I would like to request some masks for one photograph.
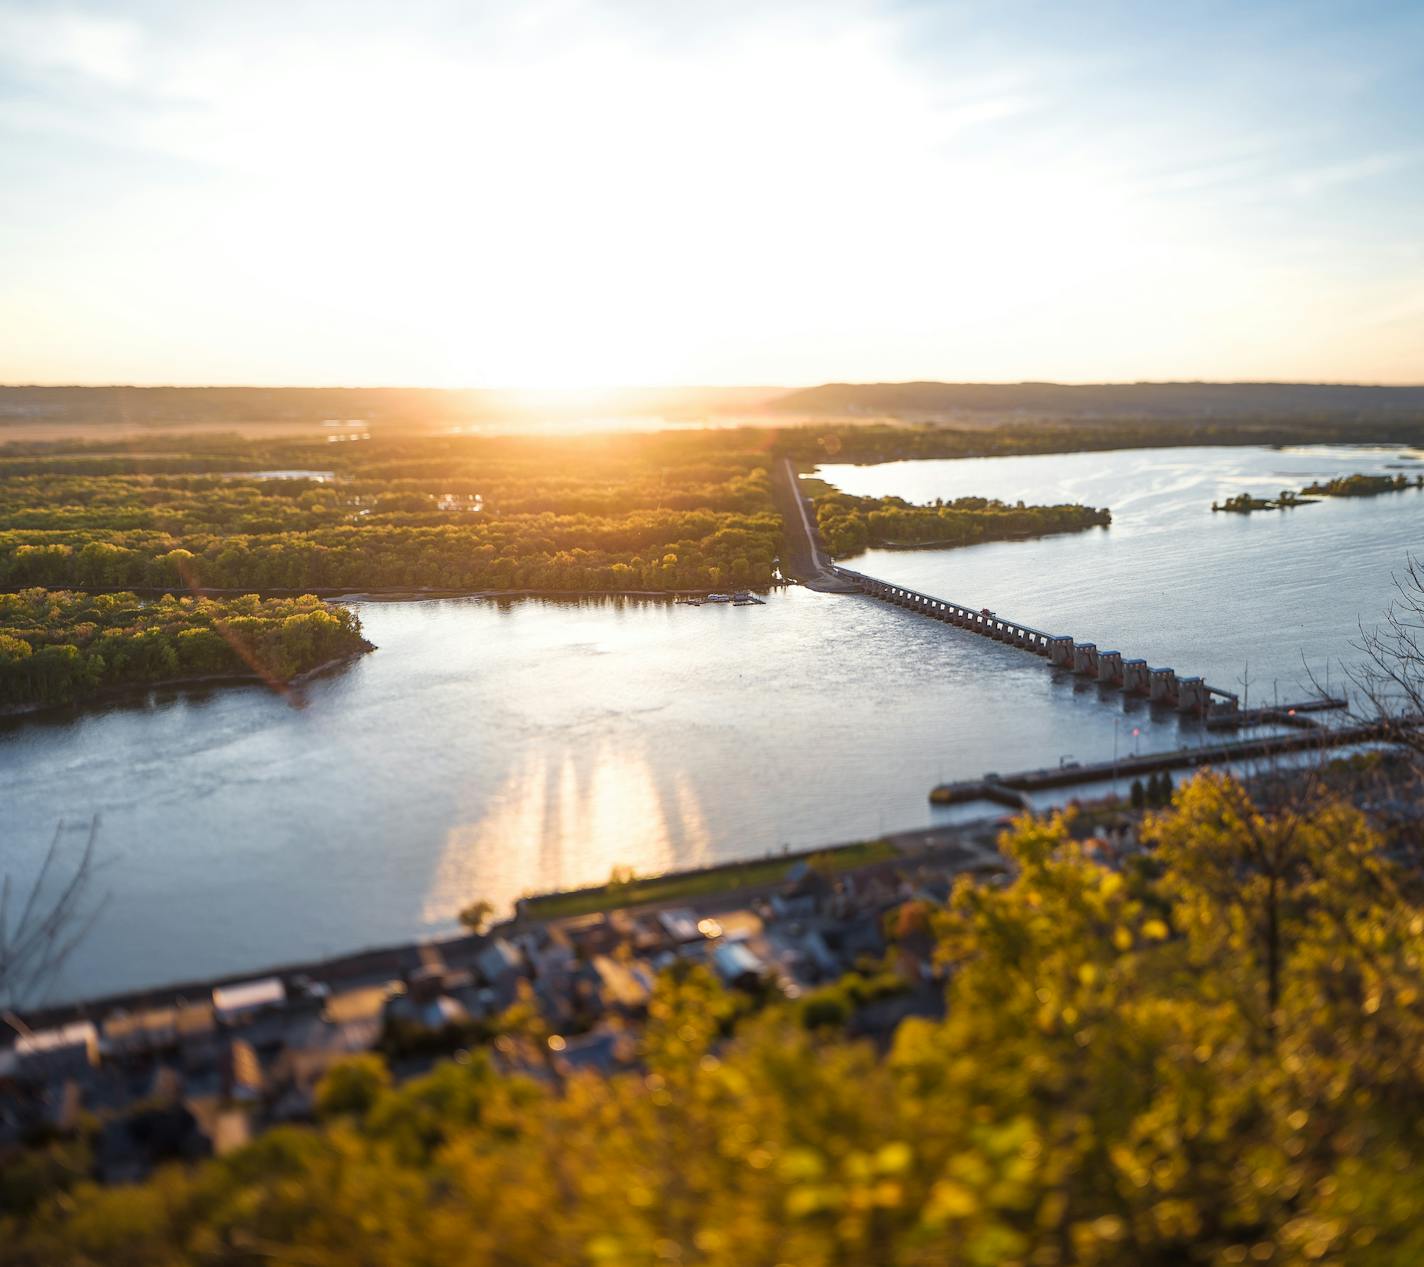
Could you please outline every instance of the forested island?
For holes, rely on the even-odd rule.
[[[1013,540],[1110,525],[1111,512],[1080,505],[1028,506],[1021,502],[1014,505],[979,497],[966,497],[919,506],[898,497],[859,497],[835,491],[814,497],[818,528],[834,558],[850,557],[869,547],[949,548],[992,541]]]
[[[1306,505],[1316,504],[1317,499],[1303,497],[1290,490],[1282,490],[1278,497],[1274,499],[1255,497],[1246,492],[1226,499],[1222,503],[1212,502],[1212,512],[1221,512],[1245,514],[1268,510],[1288,509]]]
[[[1410,487],[1424,488],[1424,475],[1420,475],[1411,480],[1401,472],[1393,476],[1356,474],[1314,483],[1302,490],[1302,495],[1325,497],[1353,497],[1374,496],[1391,492],[1402,491]]]
[[[1411,480],[1403,474],[1389,475],[1368,475],[1357,473],[1311,484],[1297,492],[1283,489],[1276,499],[1261,498],[1243,493],[1212,504],[1212,511],[1246,514],[1262,511],[1292,508],[1315,504],[1323,497],[1367,497],[1414,488],[1424,488],[1424,474]]]
[[[359,619],[351,609],[327,606],[315,597],[261,599],[254,595],[219,600],[166,595],[151,603],[124,592],[95,595],[34,588],[0,595],[0,709],[22,709],[77,702],[112,689],[238,676],[281,684],[319,667],[372,649],[362,635]]]
[[[7,446],[0,454],[0,586],[306,591],[442,591],[663,592],[766,587],[774,583],[783,527],[771,495],[771,463],[812,446],[822,455],[860,440],[846,429],[739,429],[566,437],[398,436],[340,443],[308,439],[253,440],[230,436],[146,436],[126,449],[78,441]],[[876,505],[827,504],[840,554],[871,543],[958,544],[1080,528],[1105,521],[1105,513],[1078,508],[1022,508],[969,498],[947,505],[916,508],[892,498]],[[916,456],[925,434],[909,428],[866,428],[894,457]],[[983,450],[984,437],[939,431],[938,443]],[[995,441],[1007,453],[1029,439],[1005,433]]]

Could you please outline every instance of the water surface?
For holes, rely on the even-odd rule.
[[[1038,658],[867,599],[790,590],[757,607],[679,607],[660,601],[449,600],[358,605],[376,652],[289,699],[254,686],[195,694],[169,691],[100,711],[10,722],[0,729],[0,865],[21,881],[32,875],[58,821],[71,854],[96,815],[105,907],[53,990],[55,999],[230,972],[450,930],[460,906],[484,896],[503,908],[521,893],[605,879],[615,865],[645,872],[865,836],[934,822],[926,795],[936,781],[1177,744],[1200,736],[1193,723],[1047,669]],[[1209,514],[1210,500],[1244,488],[1268,492],[1324,474],[1382,467],[1385,454],[1277,453],[1233,448],[827,469],[842,487],[922,498],[972,492],[1029,500],[1083,500],[1113,508],[1114,526],[1085,534],[943,552],[874,552],[855,566],[1229,684],[1249,656],[1255,691],[1327,657],[1346,653],[1356,617],[1379,612],[1388,596],[1388,574],[1417,540],[1424,497],[1412,493],[1246,518]]]

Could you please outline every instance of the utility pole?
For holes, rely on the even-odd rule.
[[[1115,801],[1118,795],[1118,747],[1120,718],[1115,717],[1113,722],[1114,728],[1113,759],[1113,779],[1112,790]]]

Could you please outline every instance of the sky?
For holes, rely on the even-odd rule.
[[[462,0],[118,0],[112,3],[0,0],[0,382],[494,386],[545,388],[647,384],[809,384],[823,381],[1244,379],[1424,383],[1424,2],[1181,2],[846,0]]]

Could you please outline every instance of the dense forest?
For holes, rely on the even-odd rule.
[[[846,423],[791,427],[773,433],[776,448],[799,461],[805,469],[818,462],[878,463],[897,460],[1003,456],[1189,446],[1287,445],[1331,442],[1424,444],[1424,418],[1414,415],[1366,421],[1274,418],[1211,418],[1198,415],[1182,418],[1129,417],[1117,419],[1014,421],[998,425]]]
[[[81,443],[0,454],[0,585],[193,586],[269,589],[439,589],[662,590],[769,585],[782,529],[770,499],[767,453],[736,433],[542,439],[443,437],[349,443],[218,441],[145,441],[146,451],[117,453]],[[267,472],[296,470],[305,476],[275,479]]]
[[[305,590],[543,590],[581,592],[765,587],[774,581],[783,525],[771,499],[770,464],[780,454],[818,443],[824,452],[843,444],[842,433],[728,429],[574,437],[411,436],[338,443],[300,439],[253,440],[234,437],[146,437],[121,450],[93,442],[10,445],[0,452],[0,586]],[[964,498],[950,507],[912,508],[901,502],[845,510],[843,554],[863,525],[866,540],[971,542],[1082,526],[1080,508],[1012,508]],[[895,456],[912,456],[921,432],[887,427],[876,444],[902,443]]]
[[[564,437],[376,434],[362,441],[150,434],[118,445],[89,441],[15,442],[0,449],[0,587],[200,587],[289,591],[402,590],[666,591],[768,586],[775,578],[783,528],[771,497],[770,464],[784,454],[806,472],[818,462],[970,457],[1201,443],[1265,443],[1330,438],[1332,423],[1128,420],[1021,424],[993,428],[869,425],[691,430]],[[874,544],[958,544],[1080,529],[1107,522],[1107,512],[1083,507],[1020,507],[972,498],[928,506],[836,496],[818,500],[823,534],[840,557]],[[1352,485],[1317,491],[1340,495],[1368,491]]]
[[[0,707],[28,707],[76,702],[105,689],[235,673],[279,683],[325,663],[369,649],[354,611],[326,606],[314,597],[263,600],[254,595],[223,600],[165,597],[148,603],[127,592],[90,595],[34,588],[0,595]]]
[[[168,1169],[137,1188],[99,1189],[84,1179],[84,1142],[57,1141],[6,1171],[0,1187],[0,1242],[14,1265],[351,1264],[532,1267],[536,1264],[954,1267],[1128,1267],[1240,1263],[1410,1267],[1424,1259],[1424,1138],[1416,1109],[1424,1097],[1424,907],[1417,877],[1351,807],[1323,798],[1265,808],[1226,777],[1200,776],[1145,828],[1151,851],[1125,870],[1104,865],[1063,819],[1020,823],[1003,841],[1015,874],[999,887],[961,880],[944,907],[914,900],[889,916],[901,948],[926,943],[946,981],[945,1018],[904,1020],[887,1052],[847,1035],[842,1012],[783,1001],[748,1007],[697,969],[664,974],[640,1035],[641,1069],[611,1076],[557,1074],[537,1029],[397,1087],[372,1055],[335,1068],[317,1093],[320,1126],[276,1128],[245,1149],[192,1170]]]
[[[1013,424],[1027,418],[1073,419],[1086,422],[1122,418],[1150,427],[1200,418],[1255,423],[1272,421],[1355,427],[1357,436],[1379,423],[1404,422],[1419,426],[1424,420],[1424,387],[1252,382],[1217,383],[1200,381],[1075,384],[1044,382],[996,383],[920,382],[828,384],[787,393],[767,401],[767,408],[777,412],[827,417],[839,416],[1003,420]]]
[[[869,547],[920,546],[949,547],[1075,531],[1111,524],[1111,512],[1075,504],[1039,506],[1012,505],[976,496],[918,506],[897,497],[871,498],[833,492],[814,498],[818,529],[833,557],[846,558]]]

